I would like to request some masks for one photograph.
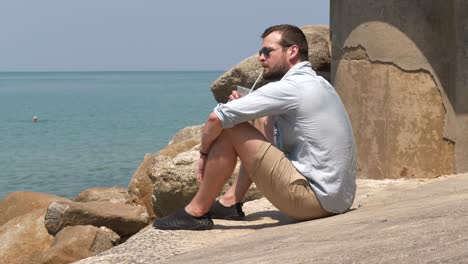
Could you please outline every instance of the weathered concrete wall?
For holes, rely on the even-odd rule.
[[[463,172],[468,170],[468,143],[468,1],[464,0],[456,0],[454,4],[454,13],[455,41],[455,45],[456,69],[454,73],[455,85],[455,95],[453,96],[456,101],[455,106],[455,110],[457,114],[458,135],[457,140],[456,156],[457,160],[457,171]]]
[[[443,174],[468,171],[468,88],[467,84],[468,54],[468,22],[467,18],[468,2],[459,0],[421,0],[405,1],[391,0],[387,1],[365,0],[342,1],[331,0],[332,81],[346,106],[351,118],[356,137],[358,177],[365,178],[432,177]]]

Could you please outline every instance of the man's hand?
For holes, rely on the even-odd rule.
[[[199,163],[198,176],[198,180],[200,184],[202,183],[204,174],[204,170],[207,159],[207,155],[205,154],[200,154]]]
[[[235,90],[234,89],[229,97],[229,101],[228,99],[229,102],[240,98],[244,95],[242,94],[241,94]]]

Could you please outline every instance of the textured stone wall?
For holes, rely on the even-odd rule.
[[[457,171],[462,172],[468,171],[468,144],[468,1],[464,0],[454,1],[454,16],[455,38],[455,45],[454,49],[456,60],[455,67],[456,67],[453,78],[455,79],[455,95],[453,96],[456,101],[455,106],[455,110],[457,114],[457,129],[459,137],[457,137],[457,146],[456,150],[457,166]]]
[[[358,177],[367,178],[431,177],[468,170],[468,131],[467,112],[468,96],[467,77],[468,35],[467,4],[463,1],[429,0],[397,1],[356,0],[346,1],[331,0],[332,80],[350,115],[356,138]]]

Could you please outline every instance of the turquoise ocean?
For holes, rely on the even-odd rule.
[[[28,72],[0,73],[0,199],[4,198],[8,193],[23,190],[49,193],[73,199],[81,191],[93,187],[127,186],[135,170],[143,159],[146,153],[154,153],[163,148],[178,131],[186,126],[202,124],[216,103],[210,91],[210,84],[223,73],[214,72]],[[38,123],[31,122],[34,116],[38,117]]]

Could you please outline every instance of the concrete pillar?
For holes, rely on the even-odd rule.
[[[355,135],[357,147],[357,162],[358,178],[422,178],[468,171],[468,88],[467,84],[468,54],[468,2],[461,0],[390,0],[385,1],[369,0],[331,0],[331,19],[330,24],[332,44],[332,82],[340,95],[350,115]]]

